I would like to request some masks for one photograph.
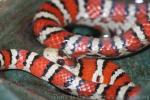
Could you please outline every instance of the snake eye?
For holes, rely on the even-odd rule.
[[[65,64],[65,61],[62,59],[58,59],[57,62],[58,64],[63,65]]]

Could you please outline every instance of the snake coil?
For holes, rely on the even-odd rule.
[[[0,55],[0,62],[2,70],[14,69],[23,70],[28,72],[35,76],[48,82],[68,93],[76,96],[83,97],[88,97],[92,99],[96,99],[101,100],[101,99],[112,100],[121,100],[128,99],[133,100],[138,95],[140,91],[140,87],[134,84],[128,74],[123,71],[120,67],[111,61],[98,58],[94,57],[79,57],[82,55],[95,55],[107,58],[124,56],[125,55],[136,52],[149,45],[150,41],[150,3],[132,4],[127,4],[118,2],[114,2],[111,0],[51,0],[50,2],[46,2],[41,5],[37,13],[34,18],[33,25],[33,30],[34,34],[40,42],[42,44],[49,48],[45,49],[44,55],[39,55],[34,52],[30,52],[26,50],[7,49],[1,50]],[[84,36],[67,31],[64,27],[70,24],[85,25],[98,29],[99,29],[106,33],[103,37]],[[54,48],[56,49],[49,49]]]

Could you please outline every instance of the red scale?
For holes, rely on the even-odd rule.
[[[112,21],[113,19],[116,23],[120,22],[124,22],[126,15],[125,7],[125,3],[116,3],[115,2],[114,7],[111,17],[112,17]]]
[[[27,58],[27,54],[30,52],[26,50],[19,50],[18,52],[18,56],[20,57],[18,57],[16,65],[17,69],[23,69],[25,65],[23,64],[25,63]]]
[[[141,41],[134,35],[133,31],[129,31],[123,34],[123,39],[125,40],[125,44],[127,47],[129,51],[133,52],[139,50],[139,49],[142,45]]]
[[[115,46],[112,44],[112,40],[109,38],[104,38],[102,41],[102,47],[101,45],[100,50],[101,54],[105,55],[109,57],[114,57],[118,55],[118,53]]]
[[[64,25],[64,17],[59,9],[55,7],[51,4],[49,2],[45,2],[47,3],[44,3],[41,5],[39,10],[44,11],[42,10],[47,11],[48,11],[48,12],[53,14],[56,15],[56,16],[59,20],[61,23],[61,25]]]

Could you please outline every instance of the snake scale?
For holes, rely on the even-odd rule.
[[[106,100],[134,100],[140,92],[140,87],[134,84],[128,74],[123,71],[118,65],[109,60],[104,60],[100,58],[111,58],[124,56],[136,52],[149,45],[150,41],[150,3],[144,3],[134,4],[136,3],[115,2],[111,0],[51,0],[42,4],[36,14],[33,20],[33,33],[40,43],[51,48],[46,48],[43,55],[28,51],[29,50],[4,49],[0,51],[0,60],[1,70],[6,70],[11,69],[22,70],[26,71],[39,78],[46,81],[64,91],[75,96],[91,98],[91,99]],[[98,29],[102,32],[107,33],[103,36],[99,37],[87,36],[67,31],[64,27],[70,24],[85,25],[91,27],[95,29]]]

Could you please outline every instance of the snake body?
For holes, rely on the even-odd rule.
[[[41,43],[47,47],[56,48],[54,49],[46,49],[43,55],[38,55],[37,53],[26,50],[7,49],[1,50],[0,54],[0,58],[1,70],[15,69],[19,70],[23,70],[28,72],[35,76],[48,82],[68,93],[76,96],[83,97],[89,97],[87,98],[102,100],[102,99],[109,100],[122,100],[126,99],[133,100],[139,93],[140,87],[134,84],[128,75],[116,64],[111,61],[102,59],[95,57],[79,57],[82,55],[96,55],[100,57],[118,57],[126,55],[130,53],[136,52],[149,45],[150,37],[150,24],[149,20],[150,16],[150,3],[132,4],[128,4],[116,2],[109,0],[51,0],[50,2],[46,2],[41,5],[37,13],[34,18],[33,25],[33,30],[34,34]],[[74,24],[85,25],[95,28],[102,28],[104,32],[108,32],[108,34],[104,36],[99,38],[97,37],[78,35],[74,33],[67,31],[64,27],[70,24]],[[110,36],[111,31],[116,34]]]
[[[112,100],[119,99],[117,100],[126,99],[134,99],[137,94],[139,93],[140,89],[140,87],[134,84],[126,73],[115,64],[113,62],[109,61],[105,61],[101,59],[93,58],[82,58],[79,63],[79,65],[75,66],[75,68],[80,67],[79,69],[81,74],[77,74],[74,69],[72,72],[70,66],[68,66],[68,63],[60,63],[60,57],[62,61],[62,57],[58,56],[59,55],[55,56],[52,54],[58,54],[58,52],[51,52],[49,53],[51,57],[55,57],[59,58],[57,61],[58,63],[54,62],[53,60],[49,60],[43,56],[39,55],[38,54],[34,52],[30,52],[27,50],[23,50],[9,49],[11,50],[3,49],[5,50],[1,50],[0,57],[1,66],[1,70],[7,70],[11,69],[22,70],[30,73],[35,76],[52,84],[60,89],[64,90],[63,91],[76,96],[83,97],[88,97],[92,99],[96,99],[101,100],[103,99],[108,100]],[[64,61],[66,61],[65,58]],[[89,63],[86,62],[88,61]]]
[[[135,52],[148,45],[150,40],[150,31],[149,33],[150,25],[150,21],[149,23],[150,14],[149,16],[150,11],[150,7],[149,3],[145,4],[128,4],[128,5],[124,3],[113,2],[110,0],[68,0],[70,1],[64,0],[51,0],[50,2],[46,3],[45,3],[40,7],[39,11],[40,12],[35,15],[33,29],[35,35],[41,43],[49,47],[56,48],[58,48],[65,52],[65,53],[69,55],[86,54],[91,53],[89,54],[107,57],[114,57],[124,55]],[[96,38],[85,36],[79,35],[66,31],[63,27],[69,24],[69,23],[82,24],[94,27],[97,26],[101,26],[105,31],[110,30],[115,32],[115,35],[113,37],[109,36],[100,38],[96,37]]]

